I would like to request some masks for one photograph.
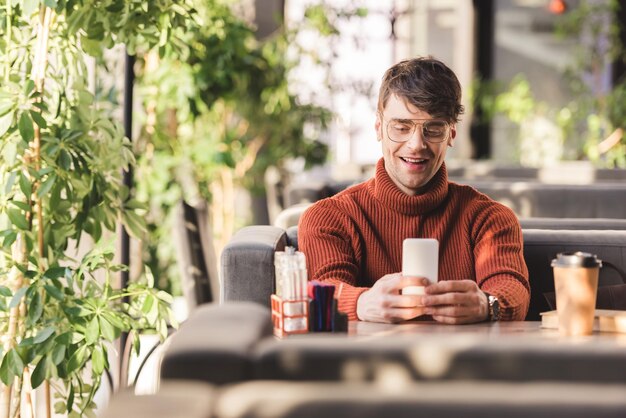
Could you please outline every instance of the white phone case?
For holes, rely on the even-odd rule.
[[[403,241],[402,276],[426,277],[432,283],[438,282],[438,252],[439,244],[436,239],[428,238],[408,238]],[[421,286],[408,286],[402,289],[402,294],[424,294],[424,288]]]

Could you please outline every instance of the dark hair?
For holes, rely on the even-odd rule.
[[[404,99],[419,109],[428,113],[433,117],[442,118],[452,123],[459,122],[459,115],[464,112],[464,108],[461,104],[461,87],[458,79],[452,70],[439,60],[429,56],[400,61],[385,72],[379,92],[378,109],[381,113],[391,95],[396,95],[400,98]]]

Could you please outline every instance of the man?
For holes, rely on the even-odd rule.
[[[379,94],[375,131],[384,157],[378,161],[374,178],[312,205],[304,214],[299,225],[299,248],[306,255],[309,278],[336,284],[340,310],[347,313],[350,319],[383,322],[396,322],[430,314],[435,321],[452,324],[473,323],[488,320],[523,320],[528,309],[530,294],[527,269],[524,261],[521,229],[514,212],[470,187],[448,182],[444,160],[447,148],[453,146],[457,134],[456,125],[462,112],[460,83],[454,73],[442,62],[430,57],[402,61],[385,72]],[[401,276],[402,241],[409,238],[436,238],[439,242],[439,283],[431,284],[424,278]],[[424,285],[425,295],[401,295],[401,288]]]

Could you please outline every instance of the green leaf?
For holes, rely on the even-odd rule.
[[[0,101],[0,116],[2,116],[6,114],[15,107],[15,104],[13,100],[9,100],[3,99],[1,100]]]
[[[81,46],[84,51],[88,54],[94,57],[98,57],[102,52],[103,48],[101,42],[95,39],[90,38],[84,35],[80,37],[81,41]],[[98,34],[94,35],[95,36]]]
[[[0,366],[0,380],[6,385],[12,384],[13,377],[21,377],[24,369],[24,364],[16,349],[12,349],[7,352]]]
[[[58,158],[60,167],[64,169],[64,170],[68,170],[71,168],[71,164],[72,160],[70,155],[66,150],[62,149],[59,151],[59,155]]]
[[[46,327],[38,333],[34,339],[34,342],[38,344],[42,343],[55,333],[55,327]]]
[[[73,354],[70,358],[67,365],[67,373],[70,374],[78,369],[83,366],[87,358],[88,354],[88,345],[81,345]]]
[[[159,290],[156,295],[157,297],[158,298],[164,302],[171,305],[173,302],[173,297],[168,293],[162,290]]]
[[[9,358],[8,353],[3,359],[2,363],[0,365],[0,379],[4,384],[8,386],[13,380],[14,376],[10,370],[9,363]]]
[[[22,347],[26,347],[31,346],[34,344],[34,337],[30,337],[22,339],[18,345],[18,346]]]
[[[48,128],[47,127],[47,123],[43,117],[42,116],[40,112],[30,110],[30,114],[35,123],[42,129]]]
[[[34,270],[27,270],[23,273],[25,277],[31,279],[35,278],[38,274],[38,272]]]
[[[52,174],[46,179],[37,191],[37,197],[41,198],[46,195],[47,195],[50,190],[53,186],[57,178],[56,174]]]
[[[65,358],[66,346],[62,344],[56,344],[52,350],[51,359],[54,365],[59,365],[63,360]]]
[[[56,9],[57,5],[57,0],[44,0],[44,2],[45,6],[50,8],[52,9]]]
[[[39,292],[35,292],[30,302],[27,314],[28,321],[31,325],[36,323],[36,322],[41,316],[43,312],[43,306],[41,298]],[[37,340],[37,337],[34,339]]]
[[[65,267],[53,267],[46,270],[46,271],[43,276],[45,278],[54,280],[65,276],[66,272],[68,269]]]
[[[148,267],[147,266],[145,274],[147,281],[147,283],[148,287],[153,288],[154,286],[155,281],[154,276],[150,268]]]
[[[9,232],[5,237],[3,243],[3,247],[7,248],[7,249],[14,243],[17,238],[17,233],[15,232]]]
[[[47,167],[41,168],[41,169],[37,171],[36,177],[40,179],[41,178],[45,175],[50,173],[54,172],[54,168],[49,166]]]
[[[84,335],[78,332],[74,332],[73,334],[72,332],[72,339],[71,343],[73,344],[77,344],[81,342],[85,339]]]
[[[117,315],[112,314],[104,311],[103,315],[107,320],[109,322],[116,328],[120,330],[125,330],[126,326],[122,318]]]
[[[59,401],[54,404],[54,411],[56,414],[60,414],[65,415],[66,411],[67,413],[66,403],[63,401]]]
[[[12,122],[14,114],[14,111],[9,111],[8,113],[2,116],[0,116],[0,137],[1,137],[10,129]]]
[[[20,117],[18,124],[19,131],[22,138],[25,142],[29,142],[33,140],[34,136],[34,130],[32,121],[27,112],[23,112]]]
[[[11,291],[8,287],[4,286],[0,286],[0,296],[6,297],[10,297],[12,296],[12,292]]]
[[[24,85],[24,95],[28,97],[34,89],[35,88],[35,84],[33,80],[32,79],[28,79]]]
[[[49,376],[48,360],[48,356],[43,356],[39,361],[32,374],[31,378],[31,382],[32,388],[36,388],[42,384]]]
[[[62,291],[56,287],[52,285],[44,285],[44,287],[47,293],[52,297],[60,301],[63,301],[64,297],[64,295]]]
[[[147,295],[145,299],[141,309],[144,314],[149,314],[152,308],[155,301],[153,296],[151,295]]]
[[[31,210],[31,206],[27,203],[14,200],[12,200],[11,203],[12,204],[18,208],[26,212],[30,211]]]
[[[127,230],[129,234],[137,238],[141,237],[146,231],[146,227],[145,218],[141,217],[137,214],[129,211],[122,212],[122,221]]]
[[[102,335],[106,340],[110,341],[114,341],[116,337],[116,334],[114,326],[102,316],[99,317],[99,322],[100,328]]]
[[[71,331],[67,331],[62,334],[58,335],[55,339],[55,343],[67,346],[71,344],[72,342],[72,337],[73,333]]]
[[[67,410],[68,412],[72,410],[75,397],[74,385],[70,385],[70,388],[67,401]]]
[[[30,197],[30,196],[32,192],[32,183],[24,173],[20,173],[19,179],[19,183],[20,189],[25,196]]]
[[[159,318],[159,309],[158,303],[153,303],[149,311],[146,315],[146,317],[147,321],[151,324],[155,324],[156,322]],[[150,298],[154,298],[151,295]]]
[[[92,367],[95,374],[101,375],[104,370],[105,366],[105,362],[104,353],[102,348],[99,344],[98,346],[94,347],[91,358],[92,362]]]
[[[21,210],[15,209],[8,209],[7,214],[12,224],[18,228],[22,230],[29,230],[29,224],[25,216]]]
[[[20,304],[21,300],[28,289],[28,287],[23,287],[18,290],[15,293],[9,305],[9,308],[14,308],[18,306]]]
[[[100,335],[100,331],[99,326],[98,317],[94,316],[87,325],[85,333],[85,339],[87,344],[94,344],[98,339]]]
[[[32,103],[32,106],[38,109],[43,113],[43,112],[47,112],[48,108],[46,104],[43,102],[36,102]]]

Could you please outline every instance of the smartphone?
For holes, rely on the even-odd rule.
[[[402,272],[403,276],[425,277],[432,283],[438,282],[438,260],[439,244],[438,240],[430,238],[408,238],[403,241]],[[415,294],[419,295],[424,294],[423,286],[408,286],[402,289],[402,294]]]

